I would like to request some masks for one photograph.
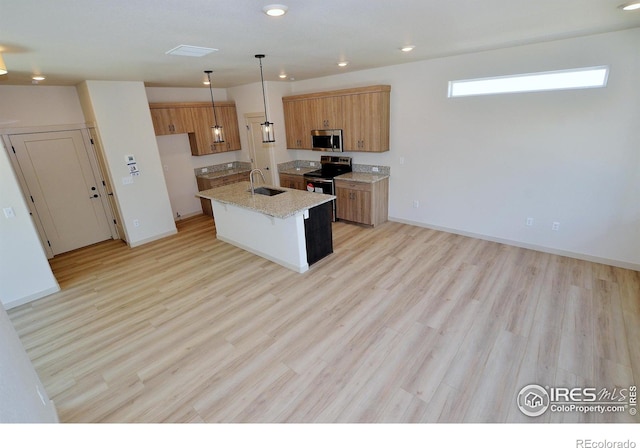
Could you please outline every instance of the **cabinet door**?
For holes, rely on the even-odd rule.
[[[342,101],[340,96],[332,96],[330,97],[315,98],[306,100],[307,106],[311,113],[311,130],[316,129],[343,129]]]
[[[306,186],[302,175],[298,175],[280,174],[280,184],[282,187],[302,190],[306,190]]]
[[[374,92],[342,96],[344,127],[344,151],[381,152],[389,150],[389,92]]]
[[[372,223],[371,218],[371,192],[364,190],[357,190],[336,186],[336,197],[337,195],[336,212],[337,218],[345,220],[369,225]]]
[[[223,127],[225,140],[224,144],[216,144],[216,152],[222,152],[239,150],[241,149],[239,128],[236,110],[236,106],[216,106],[216,112],[218,120]]]
[[[311,137],[310,132],[312,128],[310,117],[310,105],[308,101],[304,100],[294,100],[292,101],[283,101],[283,105],[285,120],[285,128],[287,148],[292,149],[311,149]]]
[[[195,107],[190,109],[191,116],[195,128],[193,134],[189,135],[192,155],[197,156],[210,154],[214,153],[213,139],[211,133],[211,127],[214,121],[213,115],[213,111],[211,107]]]
[[[155,135],[165,135],[187,133],[193,131],[193,124],[191,116],[187,108],[154,108],[149,111],[151,111],[152,122],[154,127]]]

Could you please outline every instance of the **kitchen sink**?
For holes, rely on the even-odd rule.
[[[280,190],[267,187],[258,187],[254,189],[254,193],[263,195],[268,196],[274,196],[285,192],[284,190]]]

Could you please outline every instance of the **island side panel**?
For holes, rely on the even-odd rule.
[[[307,259],[303,214],[299,213],[284,219],[268,216],[264,214],[214,200],[212,200],[213,210],[216,227],[217,238],[300,273],[305,272],[310,268]]]

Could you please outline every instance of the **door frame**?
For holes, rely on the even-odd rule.
[[[244,114],[245,127],[247,134],[249,157],[253,168],[259,168],[256,164],[256,158],[255,153],[256,149],[251,132],[251,123],[257,118],[264,122],[266,119],[264,113],[258,112]],[[279,181],[276,168],[274,150],[274,144],[270,143],[268,146],[268,155],[269,163],[273,185],[279,185]]]
[[[110,206],[106,196],[106,186],[104,185],[106,177],[99,163],[95,148],[91,143],[91,139],[89,131],[86,126],[47,126],[41,127],[19,129],[4,129],[0,130],[3,141],[14,171],[18,180],[21,192],[37,231],[42,247],[46,254],[48,259],[54,258],[54,254],[52,249],[47,243],[46,233],[34,204],[30,199],[28,184],[17,159],[17,155],[11,143],[11,136],[31,134],[72,131],[80,131],[86,152],[90,161],[91,169],[98,182],[102,206],[106,215],[112,239],[119,239],[118,232],[114,223],[114,212]]]

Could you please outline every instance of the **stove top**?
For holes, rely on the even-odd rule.
[[[352,171],[352,163],[350,157],[334,156],[321,156],[321,169],[306,173],[305,176],[310,177],[329,179],[333,179],[335,177]]]

